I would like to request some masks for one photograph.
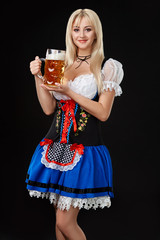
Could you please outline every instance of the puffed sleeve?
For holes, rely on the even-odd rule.
[[[115,96],[120,96],[122,94],[122,90],[120,86],[120,84],[122,81],[124,74],[123,67],[122,69],[122,64],[118,61],[111,58],[110,59],[106,61],[103,67],[102,72],[103,85],[102,92],[105,90],[108,91],[108,90],[112,91],[114,88],[115,92]]]

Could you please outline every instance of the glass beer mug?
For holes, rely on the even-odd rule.
[[[65,60],[65,51],[61,50],[49,49],[47,49],[46,56],[46,58],[40,58],[40,60],[45,61],[44,73],[44,77],[38,74],[36,75],[43,80],[45,85],[52,87],[56,86],[55,83],[63,83],[64,74]]]

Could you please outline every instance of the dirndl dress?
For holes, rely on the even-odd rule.
[[[100,121],[96,118],[87,112],[77,103],[65,95],[53,91],[53,94],[57,101],[56,109],[54,113],[52,124],[48,132],[38,145],[33,155],[27,174],[26,180],[27,186],[30,196],[46,198],[61,210],[69,210],[71,206],[80,208],[88,209],[92,208],[94,209],[108,207],[111,205],[111,200],[114,196],[113,192],[112,165],[110,155],[108,149],[104,144],[101,136],[100,125]],[[118,84],[122,81],[123,73],[122,64],[115,60],[109,59],[105,64],[102,70],[103,90],[109,91],[115,90],[115,96],[119,96],[122,92],[121,88]],[[69,87],[74,91],[94,101],[98,101],[97,84],[93,74],[79,75],[74,80],[68,82]]]

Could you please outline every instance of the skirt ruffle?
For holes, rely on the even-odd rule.
[[[53,167],[55,165],[48,165],[44,158],[45,154],[44,151],[47,151],[47,147],[42,144],[39,144],[36,149],[32,158],[28,171],[26,180],[27,188],[30,192],[30,196],[41,197],[45,197],[49,199],[51,203],[62,209],[69,209],[71,205],[74,207],[84,208],[87,209],[100,207],[102,208],[105,206],[109,207],[111,205],[110,198],[114,196],[113,192],[112,175],[112,166],[111,162],[110,155],[107,148],[103,145],[97,146],[84,146],[83,154],[73,153],[77,158],[75,156],[75,163],[73,163],[73,168],[67,168],[63,171],[60,169]]]

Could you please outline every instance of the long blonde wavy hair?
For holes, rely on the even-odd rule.
[[[87,9],[79,9],[75,11],[74,11],[70,17],[68,21],[66,32],[66,59],[65,61],[66,65],[66,69],[70,67],[73,63],[75,61],[77,52],[77,48],[73,42],[72,37],[72,30],[73,24],[76,20],[76,25],[78,26],[82,18],[85,17],[89,20],[91,25],[93,26],[95,31],[96,37],[93,43],[92,48],[91,58],[90,67],[91,72],[93,73],[97,82],[98,90],[99,94],[101,91],[102,87],[101,70],[101,66],[104,59],[103,41],[103,37],[102,26],[100,20],[98,16],[93,10]]]

